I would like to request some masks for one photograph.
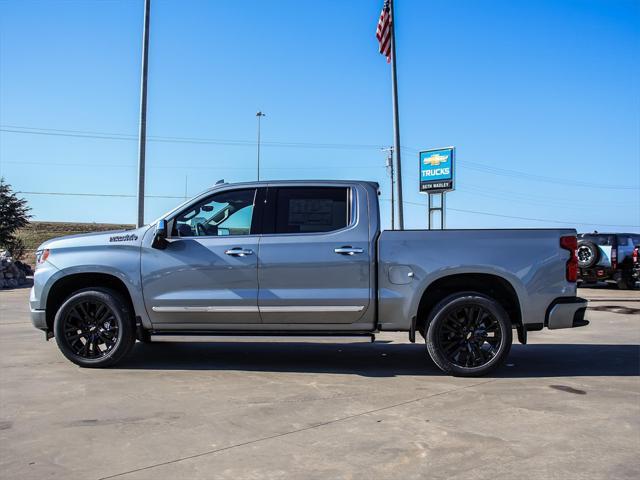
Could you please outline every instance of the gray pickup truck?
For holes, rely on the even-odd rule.
[[[417,332],[425,338],[428,354],[441,370],[454,375],[475,376],[486,374],[504,361],[510,351],[514,329],[520,342],[526,343],[528,331],[585,326],[586,300],[576,297],[576,231],[571,229],[381,231],[377,184],[363,181],[272,181],[218,185],[176,208],[152,224],[134,230],[71,236],[47,241],[38,249],[36,270],[30,302],[33,325],[55,339],[66,358],[83,367],[103,367],[116,364],[130,352],[136,341],[149,342],[155,335],[249,335],[370,336],[387,331],[406,332],[413,343]]]

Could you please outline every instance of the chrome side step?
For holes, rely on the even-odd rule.
[[[306,339],[315,338],[335,339],[342,338],[346,339],[353,338],[369,338],[370,342],[375,342],[375,334],[378,332],[332,332],[310,331],[298,331],[294,332],[288,331],[248,331],[244,330],[240,331],[227,330],[221,331],[158,331],[152,330],[148,332],[152,337],[213,337],[278,337],[283,339],[283,341],[293,341],[297,338],[302,338]]]

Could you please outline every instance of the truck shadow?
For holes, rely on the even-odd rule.
[[[368,377],[419,376],[435,376],[443,374],[427,356],[424,344],[402,344],[378,342],[371,344],[362,343],[342,344],[303,343],[299,342],[283,343],[243,341],[238,343],[228,342],[161,342],[149,344],[137,344],[130,357],[115,368],[122,369],[176,370],[236,370],[254,372],[282,372],[350,374]],[[538,344],[524,345],[514,344],[506,364],[490,376],[497,378],[604,376],[640,376],[640,345],[572,344]]]

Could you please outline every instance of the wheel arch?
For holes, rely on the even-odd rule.
[[[458,273],[441,277],[429,284],[423,292],[419,302],[416,314],[416,322],[415,327],[417,331],[424,333],[429,312],[442,300],[453,293],[468,291],[474,291],[485,295],[497,301],[505,309],[512,323],[519,331],[523,328],[521,303],[516,290],[510,281],[498,275],[486,273]]]
[[[46,320],[49,331],[53,332],[53,324],[56,312],[62,304],[70,295],[79,290],[93,287],[98,288],[107,288],[120,293],[127,302],[131,312],[136,313],[130,292],[123,280],[112,274],[100,272],[84,272],[80,273],[72,273],[59,278],[49,287],[46,298]]]

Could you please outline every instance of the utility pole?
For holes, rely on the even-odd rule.
[[[257,122],[257,176],[257,180],[260,181],[260,154],[261,122],[261,118],[267,116],[261,111],[256,112]]]
[[[393,158],[393,146],[382,150],[388,152],[388,156],[386,160],[386,165],[387,171],[390,176],[391,182],[391,190],[390,188],[391,196],[391,230],[395,230],[395,203],[394,199],[395,195],[394,193],[395,185],[394,171]]]
[[[146,125],[147,103],[147,86],[148,64],[149,32],[150,6],[150,0],[144,0],[144,14],[143,37],[142,58],[141,81],[140,113],[139,134],[138,176],[137,205],[137,227],[144,226],[145,176],[146,144]]]
[[[395,171],[397,178],[397,192],[398,214],[398,225],[400,230],[404,230],[403,201],[401,163],[400,135],[397,86],[396,61],[395,30],[396,20],[394,10],[394,1],[390,0],[390,11],[392,23],[391,26],[391,58],[392,80],[393,112],[394,128],[394,146],[396,163],[395,166]]]

